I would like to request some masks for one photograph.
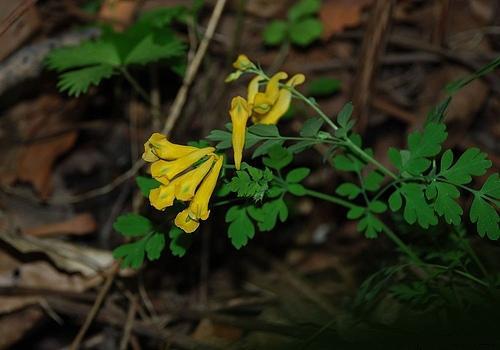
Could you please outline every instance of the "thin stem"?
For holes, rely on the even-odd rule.
[[[320,192],[305,188],[305,195],[306,195],[320,199],[336,204],[340,205],[348,209],[357,208],[358,206],[350,202],[344,200],[335,196],[330,195]]]
[[[131,85],[134,89],[149,105],[153,106],[153,104],[148,94],[133,77],[128,71],[125,67],[120,67],[122,68],[119,68],[121,72],[125,78]]]
[[[426,264],[414,253],[412,249],[403,242],[391,229],[382,222],[381,221],[382,226],[382,230],[386,235],[386,236],[394,242],[410,259],[412,261],[417,265],[423,268],[424,268]]]
[[[464,271],[458,270],[454,270],[452,269],[451,271],[459,275],[477,283],[485,287],[490,287],[488,283]],[[445,270],[449,270],[451,269],[447,266],[440,265],[436,264],[427,264],[428,266],[439,269]]]
[[[398,178],[396,174],[395,174],[375,159],[369,155],[355,144],[347,137],[345,137],[345,144],[350,148],[357,153],[363,158],[376,166],[383,172],[394,179]],[[312,108],[333,130],[338,130],[338,126],[320,109],[316,103],[305,96],[295,89],[291,89],[292,93],[297,97],[302,100]]]

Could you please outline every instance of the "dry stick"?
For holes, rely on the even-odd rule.
[[[166,120],[162,133],[168,135],[172,130],[179,116],[186,101],[189,88],[197,73],[210,42],[213,36],[218,23],[224,8],[226,0],[217,0],[216,4],[208,24],[206,32],[192,61],[189,65],[182,85],[176,97],[170,110],[169,116]]]
[[[371,91],[376,70],[378,66],[381,54],[384,50],[387,41],[387,37],[393,5],[393,0],[377,0],[373,8],[362,45],[360,59],[358,63],[359,70],[356,75],[355,82],[353,88],[353,103],[356,107],[355,114],[358,121],[358,130],[362,132],[366,127],[368,123],[368,114],[371,97]]]
[[[97,297],[89,313],[88,313],[84,323],[81,327],[77,335],[70,346],[70,350],[78,350],[85,335],[97,314],[114,280],[114,278],[119,268],[119,266],[116,262],[115,265],[110,273],[107,278],[105,284],[101,288]]]
[[[138,305],[136,297],[132,298],[130,302],[130,306],[128,311],[122,339],[121,340],[119,349],[122,350],[126,350],[127,348],[133,325],[135,316],[137,309]]]

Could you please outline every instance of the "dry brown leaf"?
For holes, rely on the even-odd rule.
[[[227,325],[215,323],[208,319],[202,319],[196,328],[193,334],[193,338],[197,340],[205,342],[209,344],[218,345],[222,346],[231,343],[240,339],[242,335],[241,329]]]
[[[323,36],[326,40],[336,33],[343,31],[346,27],[354,27],[360,24],[362,17],[362,12],[364,8],[373,2],[373,0],[329,0],[323,2],[319,15],[324,27]]]
[[[66,220],[58,222],[46,224],[34,227],[27,228],[22,230],[24,234],[41,237],[55,235],[64,235],[68,234],[75,235],[83,235],[91,233],[95,231],[97,227],[97,223],[92,215],[88,213],[83,213]]]
[[[106,0],[101,7],[99,14],[100,19],[113,23],[113,28],[116,30],[123,30],[130,24],[134,17],[139,7],[141,1],[131,0]]]
[[[3,152],[3,156],[0,160],[0,184],[5,185],[11,185],[18,180],[32,184],[35,189],[43,198],[47,198],[52,190],[51,174],[56,160],[74,145],[77,135],[76,131],[67,131],[71,125],[67,114],[71,113],[73,102],[65,102],[60,96],[50,95],[44,95],[36,99],[19,103],[7,112],[0,125],[0,146]]]

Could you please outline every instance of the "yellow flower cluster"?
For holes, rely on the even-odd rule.
[[[159,133],[154,133],[144,145],[145,149],[142,159],[151,163],[151,176],[161,183],[159,187],[150,191],[149,198],[151,205],[159,210],[164,210],[173,205],[175,199],[189,203],[188,207],[179,213],[175,219],[174,224],[189,234],[198,228],[200,220],[206,220],[210,213],[208,206],[211,196],[215,188],[223,162],[223,157],[215,154],[215,148],[211,147],[199,148],[171,143],[165,136]],[[201,164],[196,164],[201,160]]]
[[[246,99],[240,96],[234,97],[231,102],[230,114],[233,126],[232,139],[235,165],[236,169],[240,168],[245,141],[246,125],[249,118],[252,118],[253,123],[260,124],[276,124],[279,120],[287,111],[291,103],[292,95],[290,89],[304,82],[306,77],[302,74],[297,74],[291,77],[284,85],[284,87],[280,87],[280,81],[284,80],[288,78],[288,74],[284,72],[279,72],[269,78],[264,91],[260,91],[259,87],[266,78],[262,74],[258,74],[250,81]],[[253,72],[256,68],[255,64],[250,61],[246,55],[240,55],[232,65],[238,70],[232,74],[236,76],[246,71]],[[231,80],[234,80],[230,74]]]

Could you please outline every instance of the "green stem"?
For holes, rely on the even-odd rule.
[[[358,153],[362,158],[378,167],[382,172],[394,179],[398,178],[396,174],[395,174],[375,159],[369,155],[363,150],[355,144],[347,137],[345,137],[345,145],[347,146],[356,153]],[[299,92],[295,89],[291,89],[292,93],[297,97],[302,100],[312,108],[333,130],[338,130],[338,126],[320,109],[316,103]]]
[[[490,287],[488,283],[464,271],[458,270],[451,270],[453,272],[461,276],[477,283],[485,287]],[[449,267],[436,264],[428,264],[428,266],[438,269],[446,270],[450,270],[451,269]]]
[[[305,188],[305,195],[306,195],[320,199],[336,204],[340,205],[346,208],[350,209],[358,207],[358,206],[350,202],[344,200],[335,196],[330,195],[320,192]]]
[[[424,270],[426,264],[414,253],[412,249],[403,242],[391,229],[382,222],[381,221],[382,226],[382,230],[386,235],[389,239],[390,239],[399,247],[401,251],[405,253],[410,259],[413,262],[418,266],[422,267]]]

